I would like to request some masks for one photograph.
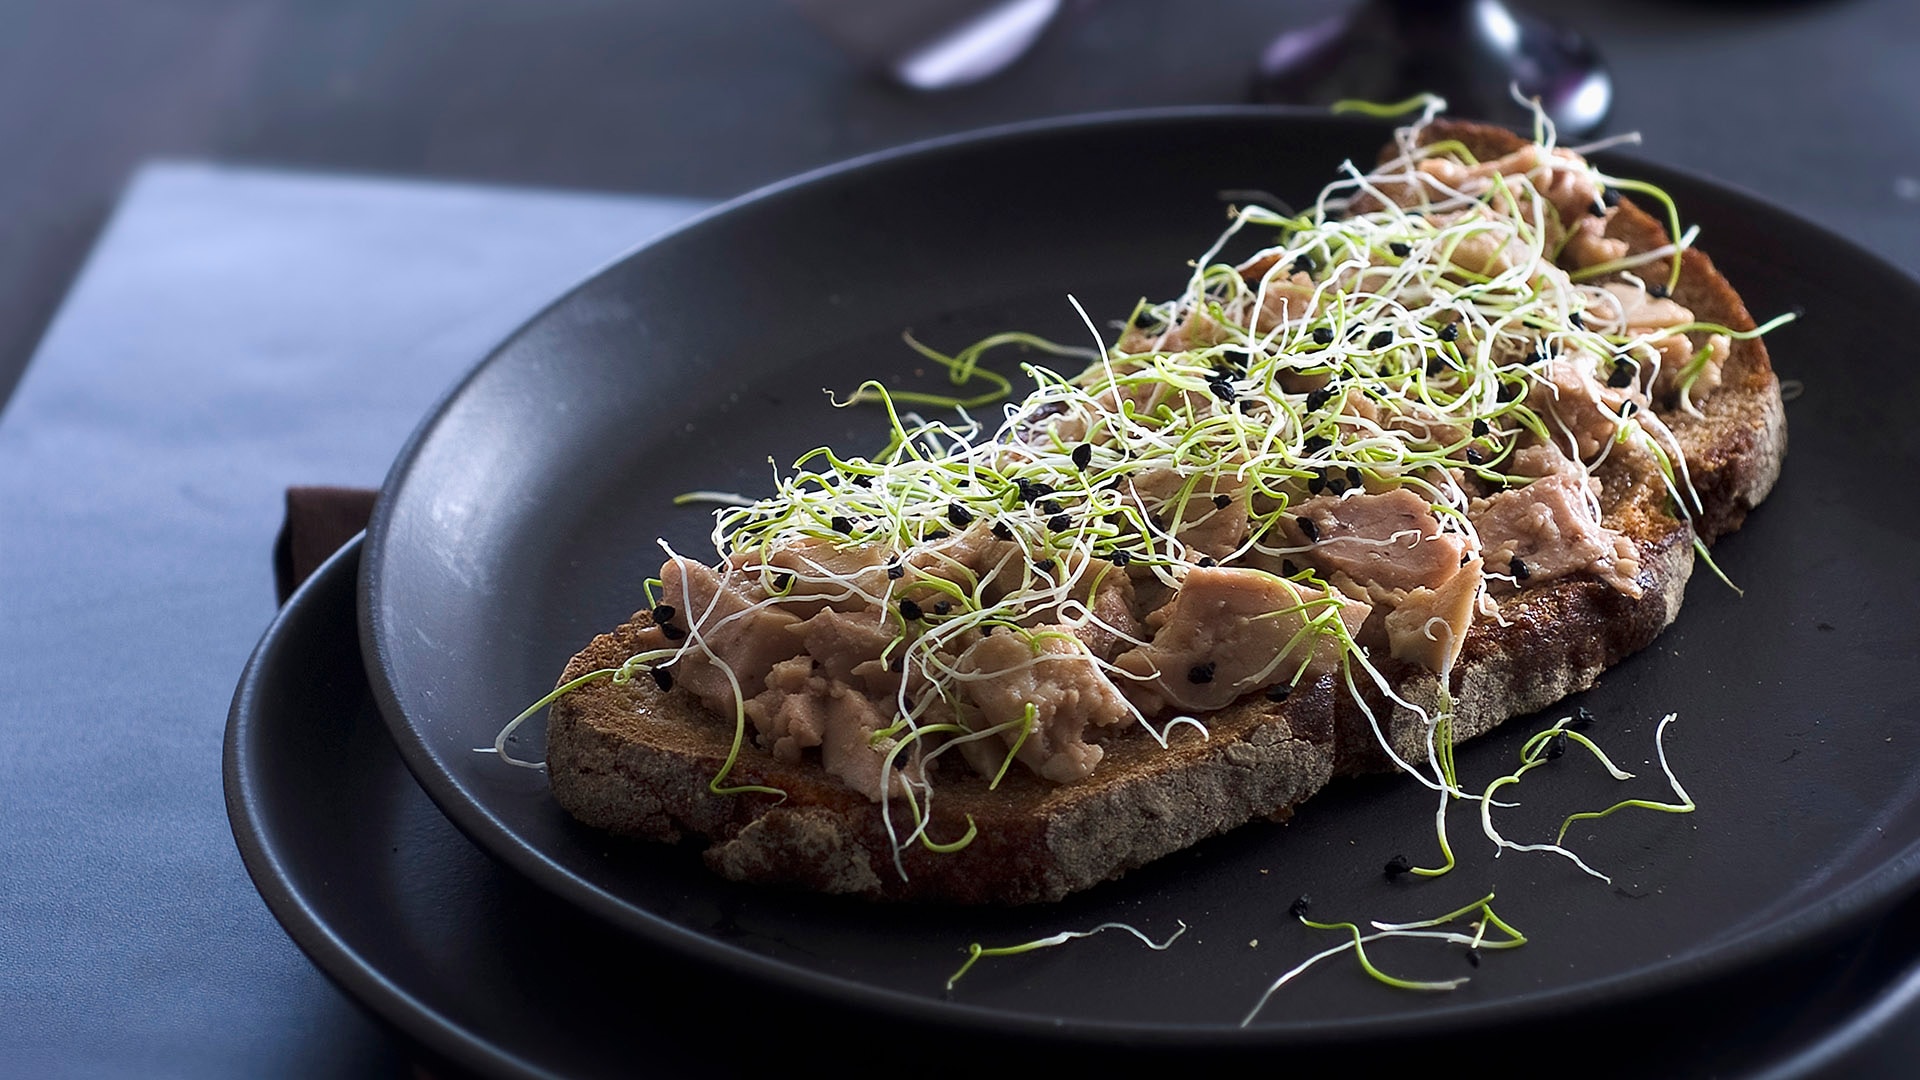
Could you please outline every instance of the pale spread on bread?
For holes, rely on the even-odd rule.
[[[1057,784],[1084,780],[1099,766],[1108,734],[1136,727],[1159,739],[1166,723],[1337,672],[1347,681],[1386,657],[1445,675],[1476,619],[1500,619],[1502,598],[1573,575],[1589,575],[1630,597],[1641,593],[1634,545],[1602,523],[1592,468],[1627,439],[1680,463],[1679,447],[1656,413],[1656,397],[1695,405],[1715,387],[1729,337],[1665,295],[1675,249],[1628,255],[1626,242],[1606,236],[1617,190],[1577,154],[1536,144],[1485,163],[1404,129],[1398,158],[1329,186],[1307,214],[1242,208],[1176,300],[1140,306],[1115,344],[1074,377],[1031,367],[1038,387],[994,429],[896,415],[892,446],[872,458],[813,455],[768,498],[718,515],[719,567],[674,555],[662,569],[656,636],[676,682],[720,715],[742,714],[758,744],[783,761],[815,753],[826,770],[878,801],[926,784],[925,759],[949,744],[982,776],[997,777],[1012,761]],[[1233,264],[1216,260],[1223,245],[1267,229],[1273,243]],[[1669,475],[1674,500],[1685,506],[1685,475]]]
[[[549,729],[553,790],[584,821],[660,840],[705,835],[718,872],[878,897],[1023,902],[1064,896],[1255,817],[1282,817],[1337,775],[1399,767],[1438,794],[1441,867],[1396,866],[1429,877],[1454,866],[1445,820],[1451,800],[1477,800],[1497,849],[1521,846],[1499,835],[1486,796],[1464,790],[1453,769],[1453,743],[1584,688],[1674,619],[1697,552],[1767,494],[1785,448],[1777,385],[1753,322],[1657,188],[1608,176],[1552,140],[1432,119],[1398,131],[1370,170],[1348,165],[1306,210],[1234,209],[1225,235],[1195,261],[1185,291],[1137,307],[1075,374],[1028,365],[1035,388],[988,425],[961,411],[932,418],[901,411],[928,396],[863,385],[856,397],[881,404],[891,439],[877,454],[808,453],[759,500],[738,500],[716,515],[713,562],[669,551],[646,610],[573,658]],[[1002,334],[949,358],[917,345],[961,381]],[[1666,228],[1621,193],[1666,210]]]

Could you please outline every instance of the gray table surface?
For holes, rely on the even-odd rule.
[[[689,213],[697,203],[320,176],[163,163],[138,175],[54,323],[0,425],[0,770],[0,1075],[364,1075],[405,1071],[396,1047],[317,972],[280,930],[251,886],[226,826],[220,767],[225,712],[241,667],[275,610],[270,551],[290,483],[376,485],[422,413],[489,345],[574,279]]]

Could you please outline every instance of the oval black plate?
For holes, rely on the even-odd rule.
[[[1647,165],[1614,166],[1666,186],[1756,313],[1804,307],[1807,318],[1770,339],[1781,374],[1808,384],[1790,411],[1792,457],[1778,491],[1716,555],[1745,598],[1698,574],[1678,625],[1586,696],[1607,746],[1643,775],[1632,795],[1664,795],[1650,752],[1653,720],[1677,710],[1668,745],[1702,812],[1692,816],[1621,815],[1576,831],[1569,841],[1614,878],[1604,885],[1550,855],[1491,857],[1469,813],[1454,819],[1462,870],[1429,885],[1386,884],[1378,868],[1402,851],[1423,859],[1432,842],[1426,791],[1388,778],[1336,785],[1286,827],[1248,827],[1058,906],[1009,913],[888,908],[732,886],[708,876],[689,851],[624,845],[575,826],[548,798],[543,779],[476,752],[521,705],[542,694],[573,650],[641,604],[640,584],[660,563],[655,537],[698,551],[709,519],[669,503],[685,489],[763,490],[770,467],[821,443],[865,449],[878,443],[875,417],[829,407],[819,393],[875,377],[911,383],[918,360],[896,340],[903,328],[946,348],[1013,326],[1079,341],[1069,290],[1100,320],[1120,317],[1138,295],[1168,296],[1223,222],[1219,191],[1257,187],[1305,199],[1347,158],[1367,159],[1383,135],[1377,124],[1243,110],[1162,113],[1034,125],[882,155],[767,190],[723,208],[611,266],[535,318],[475,371],[422,426],[392,471],[369,534],[361,597],[362,638],[374,689],[407,763],[448,816],[484,848],[586,911],[727,969],[941,1022],[1179,1043],[1287,1044],[1508,1023],[1680,986],[1809,944],[1900,897],[1920,875],[1920,771],[1910,769],[1916,656],[1920,511],[1886,491],[1920,456],[1904,407],[1920,392],[1920,368],[1884,332],[1893,313],[1920,308],[1920,286],[1876,258],[1742,193]],[[1491,960],[1451,996],[1391,992],[1337,963],[1277,998],[1250,1031],[1235,1026],[1272,977],[1329,942],[1283,916],[1294,896],[1311,892],[1320,917],[1401,920],[1440,913],[1490,890],[1534,943]],[[1116,934],[980,969],[947,1001],[940,986],[967,942],[1012,943],[1113,918],[1162,937],[1183,919],[1195,928],[1174,950],[1149,955]],[[1619,794],[1573,764],[1507,819],[1510,833],[1538,839],[1567,811],[1608,804]],[[1535,721],[1518,720],[1461,756],[1469,779],[1503,774]],[[1415,976],[1459,974],[1461,957],[1412,953],[1395,959]]]
[[[714,1017],[742,1015],[740,984],[576,912],[469,844],[437,810],[402,764],[363,674],[353,613],[358,541],[316,574],[265,634],[238,685],[227,731],[224,780],[230,817],[244,862],[269,907],[298,944],[338,984],[441,1063],[496,1075],[632,1076],[639,1061],[651,1076],[753,1075],[792,1067],[795,1046],[814,1046],[826,1030],[856,1030],[871,1059],[912,1060],[916,1075],[976,1075],[981,1060],[1018,1060],[1032,1071],[1136,1068],[1272,1068],[1266,1048],[1166,1049],[1025,1041],[974,1032],[959,1044],[953,1033],[752,989],[754,1037],[715,1053]],[[1910,902],[1880,928],[1801,961],[1766,968],[1763,978],[1724,982],[1686,1000],[1640,1001],[1586,1015],[1576,1030],[1553,1024],[1505,1031],[1496,1039],[1421,1040],[1374,1051],[1417,1061],[1471,1061],[1475,1070],[1523,1074],[1549,1061],[1558,1075],[1608,1075],[1652,1071],[1668,1076],[1769,1077],[1896,1075],[1905,1060],[1899,1036],[1920,1009],[1920,903]],[[1294,1071],[1352,1069],[1353,1051],[1337,1045],[1288,1055]],[[927,1052],[940,1045],[965,1045],[962,1055]],[[1568,1053],[1602,1043],[1604,1054]],[[1116,965],[1095,964],[1096,978]]]

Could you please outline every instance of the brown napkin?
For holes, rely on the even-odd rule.
[[[275,544],[273,556],[276,587],[280,604],[284,604],[295,590],[337,550],[366,527],[379,492],[373,489],[320,486],[297,486],[287,488],[285,518]]]

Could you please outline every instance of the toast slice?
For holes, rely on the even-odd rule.
[[[590,682],[563,696],[551,709],[547,762],[554,796],[575,818],[596,828],[655,841],[704,838],[707,865],[727,878],[879,899],[1011,904],[1056,900],[1256,818],[1281,820],[1334,777],[1393,767],[1366,711],[1382,719],[1385,742],[1406,760],[1425,761],[1427,729],[1419,715],[1365,685],[1362,702],[1328,673],[1298,686],[1281,703],[1253,693],[1206,717],[1209,738],[1189,726],[1172,728],[1164,748],[1134,727],[1094,736],[1105,755],[1085,780],[1060,785],[1013,767],[992,791],[986,778],[960,768],[943,774],[929,809],[928,838],[945,843],[976,829],[972,843],[951,852],[896,846],[875,800],[824,771],[815,759],[783,760],[746,737],[726,776],[728,786],[777,788],[786,794],[712,794],[708,787],[735,749],[735,721],[709,711],[683,688],[664,689],[645,677]],[[1694,415],[1673,408],[1659,411],[1685,455],[1698,503],[1689,518],[1678,513],[1654,456],[1634,442],[1621,443],[1594,471],[1603,524],[1630,541],[1637,560],[1637,597],[1586,573],[1511,592],[1500,601],[1501,619],[1475,618],[1450,671],[1453,736],[1463,740],[1592,685],[1602,671],[1647,644],[1675,618],[1694,562],[1694,537],[1709,541],[1737,527],[1777,478],[1785,448],[1784,411],[1765,347],[1754,339],[1732,341],[1716,390]],[[1702,320],[1745,331],[1755,324],[1738,296],[1705,254],[1687,249],[1673,297]],[[590,642],[566,667],[561,682],[620,664],[661,640],[649,612]],[[1444,120],[1425,127],[1422,139],[1458,139],[1482,162],[1529,145],[1505,129]],[[1643,253],[1670,243],[1662,224],[1624,199],[1607,221],[1606,234]],[[1382,659],[1377,666],[1405,702],[1432,708],[1441,701],[1440,677],[1418,665]],[[903,821],[909,809],[896,797],[889,811]]]

